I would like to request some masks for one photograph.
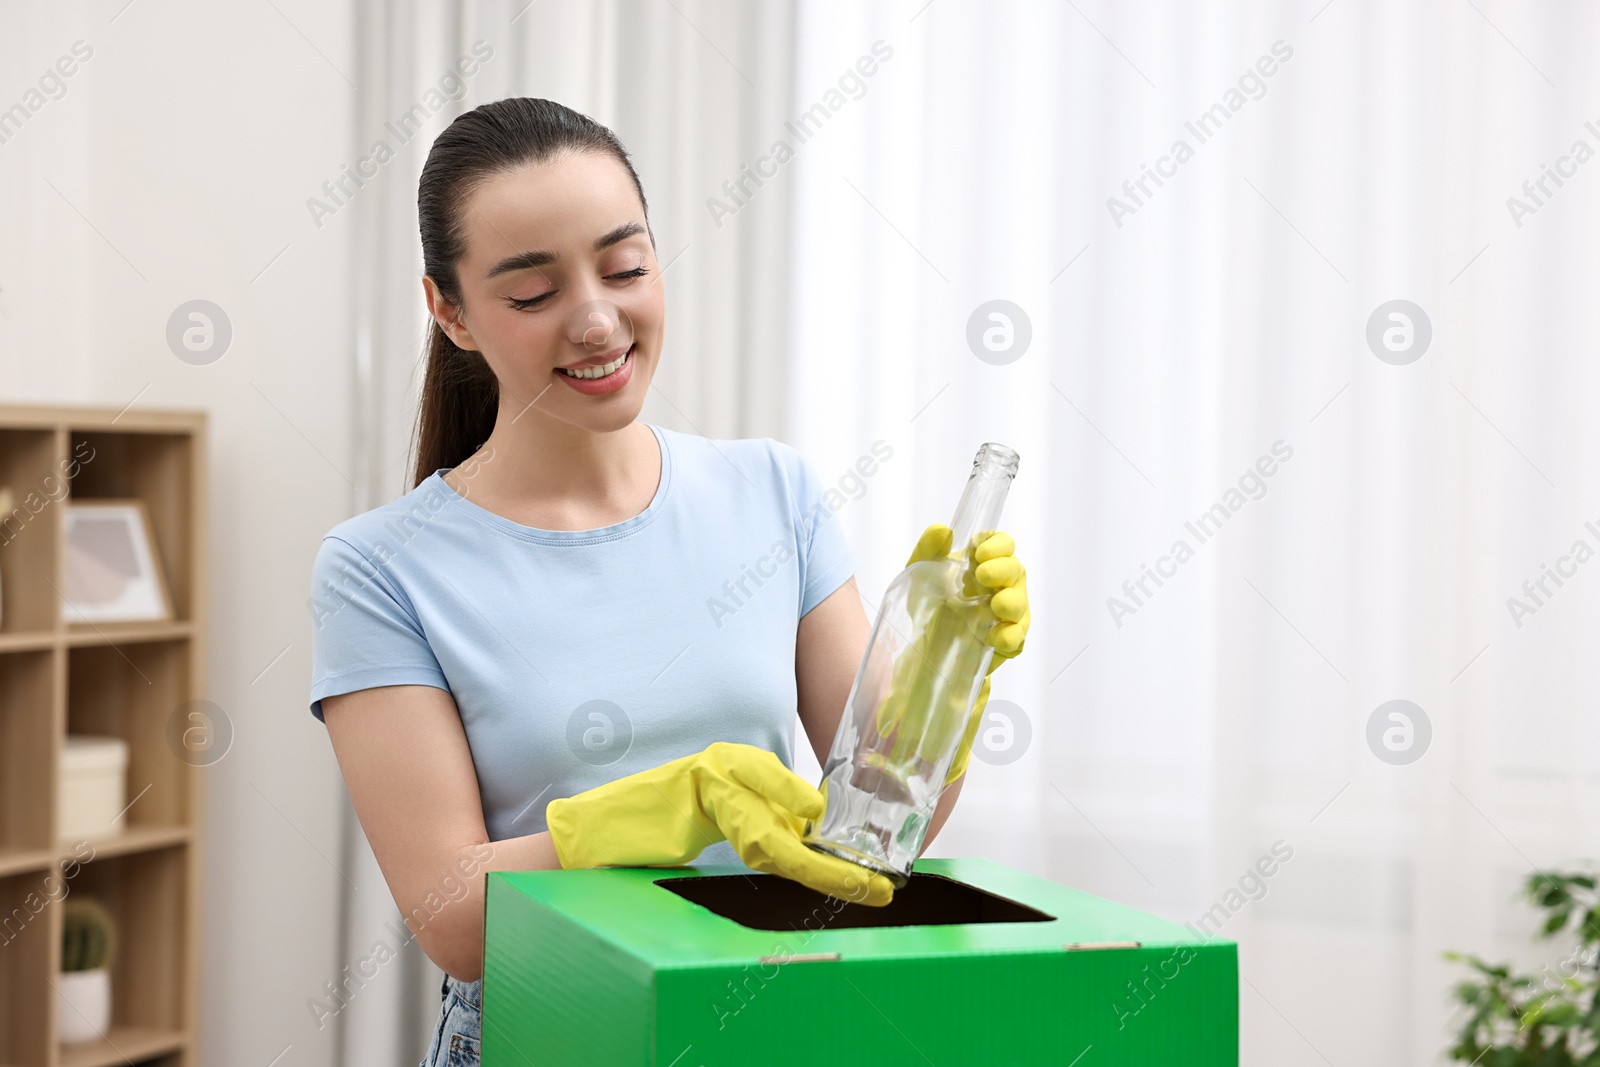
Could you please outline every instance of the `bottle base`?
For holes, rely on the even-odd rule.
[[[888,878],[896,890],[903,889],[909,882],[907,874],[890,867],[877,858],[854,849],[831,842],[820,840],[808,839],[803,842],[813,850],[845,860]]]

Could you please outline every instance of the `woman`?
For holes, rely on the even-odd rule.
[[[663,345],[664,295],[643,192],[626,152],[610,130],[552,101],[521,98],[490,103],[456,119],[433,145],[420,179],[419,211],[431,334],[419,419],[415,489],[400,499],[337,526],[315,561],[313,712],[325,722],[356,811],[395,899],[428,956],[446,972],[438,1029],[424,1065],[478,1063],[485,871],[615,865],[738,863],[794,879],[838,898],[882,906],[893,892],[888,880],[801,844],[803,819],[821,816],[823,796],[789,769],[795,712],[819,760],[825,758],[870,630],[854,584],[852,551],[820,502],[825,487],[793,448],[771,440],[713,441],[636,421]],[[995,663],[1018,653],[1029,623],[1023,574],[1008,537],[998,532],[979,545],[980,580],[993,588]],[[917,552],[948,552],[949,528],[930,526]],[[941,797],[929,840],[953,807],[960,780]]]

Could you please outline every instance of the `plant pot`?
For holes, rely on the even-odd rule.
[[[57,980],[58,996],[57,1017],[58,1041],[67,1044],[98,1040],[109,1031],[111,1023],[111,975],[109,969],[101,969],[60,973]]]

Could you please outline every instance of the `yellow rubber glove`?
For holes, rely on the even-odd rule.
[[[806,819],[820,820],[826,807],[822,793],[786,767],[774,752],[743,743],[715,742],[703,751],[548,804],[547,824],[561,867],[568,869],[607,866],[657,866],[687,864],[711,844],[727,840],[745,864],[756,870],[783,876],[838,899],[880,907],[891,902],[894,885],[882,875],[807,847],[801,839]]]
[[[984,635],[984,641],[996,649],[987,671],[992,673],[1001,662],[1016,657],[1021,651],[1031,624],[1024,566],[1016,558],[1014,540],[1003,531],[983,531],[975,538],[977,545],[973,558],[977,565],[974,576],[979,584],[993,590],[990,607],[999,622]],[[927,527],[907,561],[906,566],[923,561],[948,557],[951,552],[953,531],[945,524],[934,524]]]
[[[972,597],[985,588],[992,590],[988,606],[995,620],[983,633],[983,641],[995,648],[945,782],[946,786],[964,774],[970,761],[970,751],[990,694],[990,679],[996,667],[1021,653],[1031,622],[1024,567],[1014,554],[1014,540],[1002,531],[981,531],[974,539],[975,548],[970,551],[964,593]],[[951,554],[953,530],[943,523],[927,526],[905,565],[947,557]],[[903,713],[904,704],[890,697],[879,709],[879,733],[888,734]]]

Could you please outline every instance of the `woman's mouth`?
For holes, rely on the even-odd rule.
[[[623,387],[631,376],[635,346],[630,347],[620,356],[601,366],[580,365],[572,368],[555,368],[558,375],[571,387],[587,395],[598,395],[612,392]]]

